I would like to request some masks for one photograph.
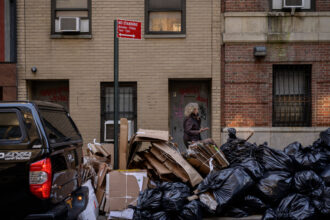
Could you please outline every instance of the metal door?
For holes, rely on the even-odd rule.
[[[198,103],[199,105],[199,112],[201,119],[201,127],[211,127],[211,114],[210,91],[210,81],[170,81],[169,85],[170,101],[170,133],[174,140],[174,142],[178,144],[181,151],[185,151],[185,146],[183,140],[183,130],[184,110],[186,105],[191,102]],[[202,133],[202,139],[210,137],[210,130]]]

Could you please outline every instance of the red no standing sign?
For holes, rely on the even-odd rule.
[[[140,39],[141,39],[141,22],[132,21],[122,20],[117,20],[117,37],[120,38]]]

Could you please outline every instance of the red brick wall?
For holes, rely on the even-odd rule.
[[[267,0],[224,0],[224,10],[227,12],[252,12],[269,11],[271,6],[269,3],[272,1]],[[318,11],[330,11],[330,0],[316,0],[315,6],[315,10]],[[315,0],[311,0],[314,1],[315,1]]]
[[[222,126],[272,126],[272,70],[273,64],[312,64],[312,126],[330,126],[330,43],[324,43],[320,44],[314,43],[297,43],[295,44],[267,44],[267,57],[257,60],[253,55],[253,49],[256,44],[228,44],[224,46],[224,67],[223,88],[223,97]]]
[[[330,11],[330,1],[328,0],[316,0],[316,11]]]
[[[267,0],[224,0],[225,2],[225,11],[228,12],[238,12],[257,11],[269,11],[269,1]]]
[[[16,100],[16,64],[15,64],[4,63],[0,64],[0,87],[3,87],[3,101],[12,101]]]

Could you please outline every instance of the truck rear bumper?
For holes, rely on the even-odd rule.
[[[46,213],[32,214],[29,215],[24,219],[29,220],[37,220],[35,219],[41,220],[39,219],[46,220],[61,220],[65,219],[67,220],[76,219],[81,212],[86,208],[88,201],[88,197],[89,191],[87,187],[81,187],[80,189],[75,192],[72,196],[70,200],[70,202],[63,202],[57,205],[47,212]]]

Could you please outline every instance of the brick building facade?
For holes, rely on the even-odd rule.
[[[105,132],[105,123],[111,123],[113,108],[112,104],[113,58],[113,19],[123,19],[141,21],[143,33],[142,40],[134,40],[120,39],[119,52],[119,78],[122,88],[122,98],[128,103],[120,107],[121,115],[127,117],[134,122],[135,129],[139,128],[178,131],[178,137],[182,135],[182,130],[171,124],[173,120],[182,121],[184,104],[189,101],[205,102],[209,119],[205,124],[211,127],[211,137],[220,142],[220,42],[221,38],[220,27],[221,18],[220,13],[221,0],[185,0],[168,1],[164,6],[156,0],[149,4],[147,0],[120,1],[116,0],[84,0],[80,1],[44,0],[27,1],[17,0],[18,24],[18,99],[38,99],[59,102],[67,107],[83,135],[85,144],[96,138],[98,142],[107,139]],[[79,3],[76,7],[83,9],[70,15],[78,16],[80,20],[80,34],[66,34],[59,32],[59,17],[69,15],[62,7],[67,7],[66,2]],[[170,103],[172,98],[176,102],[182,96],[183,101],[176,105]],[[197,85],[198,89],[192,89],[184,86],[189,85],[196,87],[196,83],[202,82],[201,86]],[[145,29],[146,16],[150,16],[149,27]],[[162,22],[169,23],[174,22],[173,26],[164,26]],[[182,85],[178,90],[170,85]],[[31,71],[31,67],[36,67],[36,72]],[[203,91],[208,93],[203,97]]]
[[[16,100],[17,96],[17,90],[16,67],[16,6],[15,1],[11,0],[0,0],[0,101],[11,101]]]
[[[247,135],[252,131],[256,132],[251,140],[260,143],[266,141],[272,146],[280,148],[295,140],[299,140],[304,144],[311,144],[311,141],[316,139],[320,130],[330,126],[330,66],[329,61],[330,57],[330,2],[321,0],[311,1],[305,0],[305,5],[310,7],[292,12],[288,9],[281,9],[281,0],[266,1],[262,0],[256,1],[245,0],[239,1],[226,0],[223,2],[224,26],[222,53],[222,117],[223,138],[224,142],[227,127],[236,127],[241,135]],[[254,54],[254,49],[260,46],[265,49],[266,55],[260,57]]]

